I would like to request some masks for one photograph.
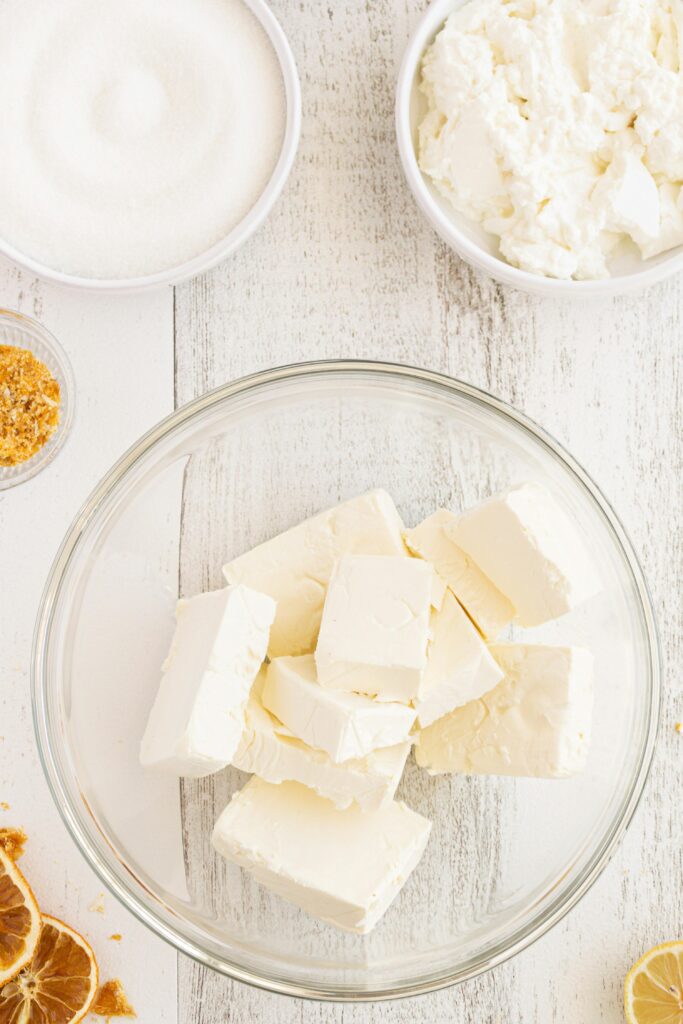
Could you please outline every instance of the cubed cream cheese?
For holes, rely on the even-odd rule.
[[[445,509],[439,509],[417,526],[405,533],[406,544],[413,554],[432,563],[436,571],[451,589],[483,635],[489,639],[495,638],[514,618],[515,610],[511,603],[494,585],[471,558],[451,540],[447,533],[447,527],[457,519],[456,514]]]
[[[163,668],[163,675],[142,741],[140,759],[143,766],[158,768],[182,776],[202,776],[221,770],[229,763],[240,742],[244,725],[244,711],[252,684],[266,655],[269,631],[275,615],[275,601],[244,586],[232,586],[177,602],[176,627],[170,651]]]
[[[380,701],[412,701],[418,698],[426,661],[431,609],[436,592],[434,571],[431,565],[418,559],[356,555],[342,557],[337,564],[329,584],[315,656],[320,685],[325,688],[363,693],[374,696]]]
[[[257,881],[310,914],[340,928],[357,933],[367,933],[376,925],[419,862],[429,837],[431,822],[399,802],[391,802],[367,814],[355,806],[340,811],[334,804],[294,781],[273,786],[255,776],[230,802],[216,823],[212,839],[215,849],[227,859],[247,869]]]
[[[376,749],[406,742],[415,720],[415,709],[397,702],[377,702],[364,695],[326,689],[317,682],[315,661],[312,655],[272,659],[268,667],[261,697],[264,707],[284,723],[291,732],[310,746],[327,753],[333,762],[337,763],[364,756]]]
[[[577,529],[567,514],[544,487],[531,483],[526,483],[491,498],[459,516],[445,528],[449,538],[474,560],[499,590],[505,594],[515,608],[521,625],[531,627],[561,616],[598,592],[600,583]]]
[[[313,748],[299,739],[263,707],[254,687],[246,709],[244,731],[240,745],[231,763],[241,770],[255,774],[268,782],[276,784],[287,781],[295,781],[307,786],[323,797],[330,799],[338,808],[345,809],[355,802],[363,811],[371,811],[394,798],[412,743],[406,742],[376,750],[363,757],[336,763],[324,751]]]
[[[447,591],[441,609],[432,613],[432,639],[429,646],[427,666],[423,686],[423,695],[416,705],[420,727],[424,728],[444,715],[493,689],[503,677],[503,670],[494,659],[479,633],[452,593]]]
[[[505,672],[505,677],[492,691],[443,717],[419,733],[415,753],[417,764],[434,774],[449,772],[561,778],[580,772],[585,766],[590,738],[592,711],[592,656],[589,651],[575,647],[558,647],[543,645],[499,644],[492,646],[491,652]]]
[[[327,586],[335,563],[343,554],[368,553],[379,555],[407,556],[402,538],[403,525],[391,497],[384,490],[376,489],[317,515],[245,553],[224,566],[223,571],[228,583],[243,583],[271,596],[279,603],[271,634],[269,657],[310,653],[315,647]]]

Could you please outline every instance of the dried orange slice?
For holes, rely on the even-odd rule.
[[[77,1024],[87,1015],[97,992],[98,970],[94,954],[87,942],[75,931],[57,919],[44,915],[39,941],[31,962],[11,981],[0,990],[0,1024]]]
[[[17,866],[4,850],[0,848],[0,986],[14,978],[31,959],[36,948],[41,930],[41,916],[30,888]]]
[[[626,977],[624,995],[625,1014],[630,1024],[683,1024],[683,940],[658,945],[645,954],[631,969]]]

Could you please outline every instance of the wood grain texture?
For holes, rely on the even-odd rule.
[[[273,5],[293,45],[302,77],[304,113],[302,144],[292,177],[273,215],[246,247],[224,265],[176,291],[176,398],[179,405],[212,387],[258,369],[298,360],[345,356],[389,359],[441,370],[491,391],[542,423],[579,459],[615,506],[641,555],[659,616],[665,666],[664,714],[653,772],[632,827],[603,876],[575,910],[547,936],[516,959],[466,985],[419,999],[353,1007],[287,1000],[234,984],[185,960],[179,963],[179,1024],[276,1024],[360,1024],[452,1021],[461,1024],[620,1024],[621,986],[626,969],[650,944],[680,936],[683,902],[679,883],[683,866],[680,766],[683,740],[673,726],[683,715],[681,627],[683,550],[680,530],[683,476],[681,315],[683,292],[680,278],[633,297],[586,302],[550,301],[505,289],[465,266],[427,227],[404,184],[394,141],[392,87],[409,30],[424,5],[416,0],[344,0],[327,5],[278,0]]]
[[[29,677],[31,641],[40,596],[55,552],[76,511],[105,471],[142,432],[171,410],[173,397],[172,296],[168,291],[123,300],[58,289],[2,262],[0,266],[0,304],[39,319],[58,339],[70,355],[76,383],[76,415],[69,438],[56,460],[28,483],[0,493],[0,826],[21,826],[30,838],[21,864],[43,909],[69,922],[87,937],[95,950],[103,977],[119,976],[142,1023],[174,1024],[176,1017],[176,957],[108,893],[100,898],[104,887],[73,843],[56,809],[41,768],[33,731]],[[121,934],[121,941],[110,940],[111,934]],[[89,909],[101,903],[101,913]]]

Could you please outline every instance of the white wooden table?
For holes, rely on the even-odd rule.
[[[71,355],[77,380],[78,417],[69,443],[54,464],[34,481],[0,495],[0,802],[0,824],[21,824],[31,837],[23,864],[44,907],[86,932],[96,946],[104,974],[121,976],[142,1024],[314,1024],[389,1024],[452,1021],[461,1024],[616,1024],[622,1020],[621,989],[624,973],[636,957],[655,942],[681,937],[683,849],[680,768],[683,740],[673,726],[683,717],[682,582],[683,568],[683,410],[682,277],[636,297],[577,304],[543,300],[506,290],[467,268],[438,240],[420,216],[403,181],[393,135],[393,85],[402,51],[422,0],[334,0],[328,4],[273,0],[297,56],[303,87],[304,120],[300,153],[283,198],[264,227],[238,254],[210,274],[174,290],[114,299],[59,291],[9,266],[0,268],[0,304],[34,315],[56,334]],[[516,959],[471,983],[416,1000],[354,1007],[287,1000],[231,983],[174,954],[106,896],[103,914],[90,909],[103,889],[69,840],[46,790],[34,745],[28,688],[30,638],[39,596],[52,556],[76,508],[116,456],[159,417],[210,388],[254,370],[298,360],[342,356],[394,359],[449,373],[493,392],[542,423],[583,463],[615,506],[641,555],[658,612],[665,659],[665,700],[658,752],[643,802],[622,846],[592,891],[556,929]]]

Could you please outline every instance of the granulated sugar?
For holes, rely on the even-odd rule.
[[[277,57],[261,25],[241,0],[19,0],[4,0],[0,8],[0,135],[3,139],[0,166],[0,236],[22,253],[62,272],[93,278],[122,278],[148,274],[181,264],[222,239],[252,208],[271,176],[281,151],[286,115],[284,87]]]

